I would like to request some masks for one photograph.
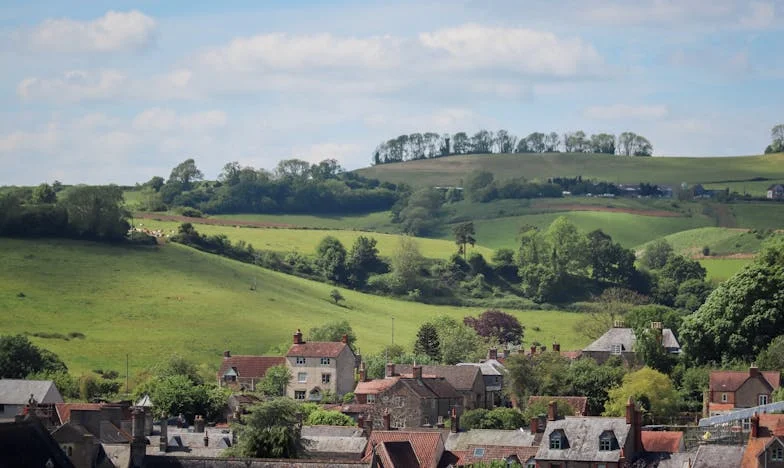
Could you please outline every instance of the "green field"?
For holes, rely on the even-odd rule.
[[[325,236],[333,236],[339,239],[348,251],[357,237],[364,236],[375,238],[380,255],[389,257],[393,254],[399,243],[400,235],[370,232],[339,230],[294,229],[238,227],[202,224],[193,224],[199,233],[207,235],[225,234],[232,242],[243,241],[259,249],[283,252],[297,251],[303,254],[314,254],[318,244]],[[457,251],[455,241],[423,238],[416,238],[421,254],[428,258],[448,258]],[[177,231],[180,223],[175,222],[144,219],[135,222],[151,229],[160,229],[168,233]],[[476,250],[486,256],[492,255],[491,250],[477,245]]]
[[[335,306],[330,302],[329,293],[333,286],[273,272],[173,244],[156,247],[130,247],[61,240],[56,241],[0,239],[0,256],[4,260],[0,273],[0,330],[4,333],[84,333],[87,338],[68,340],[31,337],[35,343],[59,354],[76,374],[98,368],[123,371],[128,353],[132,375],[176,351],[210,368],[217,368],[223,349],[229,349],[238,354],[265,353],[288,343],[295,328],[308,329],[331,320],[348,319],[357,334],[359,349],[365,353],[377,351],[390,341],[391,317],[395,317],[395,341],[410,346],[419,324],[438,314],[446,314],[459,319],[466,315],[480,313],[481,309],[432,306],[341,290],[346,299],[344,306]],[[567,349],[578,349],[588,343],[586,339],[575,334],[572,328],[580,314],[554,311],[511,311],[529,328],[525,340],[548,343],[555,338]],[[250,287],[254,281],[258,284],[254,292]]]
[[[704,188],[718,190],[729,189],[730,192],[737,192],[741,194],[748,194],[755,197],[766,197],[768,187],[774,184],[780,184],[784,183],[784,180],[780,179],[773,179],[775,180],[755,181],[729,182],[721,182],[704,184]]]
[[[710,258],[706,259],[701,259],[700,262],[707,270],[707,279],[717,283],[728,279],[744,267],[752,262],[752,259],[715,259]]]
[[[682,183],[721,183],[725,181],[749,181],[761,177],[776,180],[784,179],[784,154],[758,156],[716,157],[628,157],[606,155],[555,153],[551,154],[513,154],[465,155],[374,166],[358,170],[359,175],[395,183],[403,182],[416,186],[438,186],[461,185],[465,175],[475,170],[485,170],[491,172],[499,179],[518,177],[545,180],[551,177],[562,176],[592,178],[617,183],[637,183],[645,181],[676,186]]]
[[[738,227],[753,229],[784,229],[784,203],[778,202],[764,202],[760,203],[735,203],[730,205],[730,209],[736,221]]]
[[[703,248],[707,246],[710,250],[710,254],[721,256],[740,254],[752,254],[758,252],[764,243],[775,234],[759,233],[743,229],[737,229],[710,227],[705,227],[676,233],[663,237],[674,249],[678,253],[691,256],[701,256]],[[646,245],[640,245],[637,250],[643,250]]]
[[[355,215],[308,215],[286,214],[281,215],[275,214],[236,214],[216,215],[210,216],[213,218],[289,225],[302,228],[323,229],[355,230],[381,232],[396,232],[400,229],[391,222],[390,211],[384,211]]]

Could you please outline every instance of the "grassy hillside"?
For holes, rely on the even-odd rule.
[[[247,221],[276,224],[283,224],[301,228],[355,230],[382,232],[398,232],[400,228],[392,223],[389,210],[371,213],[354,215],[332,215],[268,214],[237,214],[215,215],[210,217],[219,219]]]
[[[707,279],[716,283],[724,281],[728,279],[744,267],[752,262],[752,259],[748,258],[707,258],[705,259],[700,259],[700,263],[704,266],[707,271]]]
[[[375,166],[358,170],[361,175],[395,183],[404,182],[416,186],[461,185],[462,178],[472,171],[480,169],[490,171],[499,179],[515,177],[537,178],[544,179],[555,176],[581,176],[620,183],[634,183],[645,181],[674,185],[684,182],[691,183],[721,183],[729,181],[748,181],[761,177],[776,180],[784,179],[784,154],[758,156],[698,158],[676,157],[624,157],[607,155],[554,153],[556,154],[514,154],[466,155]]]
[[[346,249],[350,250],[355,239],[362,235],[375,238],[381,256],[392,256],[399,242],[400,235],[346,230],[295,229],[275,228],[260,228],[238,227],[202,224],[193,224],[199,233],[209,235],[225,234],[233,242],[242,240],[258,249],[270,250],[283,252],[296,251],[306,254],[314,254],[318,244],[325,236],[334,236],[342,242]],[[454,241],[448,240],[417,238],[421,253],[427,258],[448,258],[457,251]],[[181,223],[146,219],[137,222],[151,229],[161,229],[167,232],[176,231]],[[491,255],[491,250],[483,247],[477,247],[478,251],[485,255]]]
[[[710,250],[711,255],[723,256],[739,254],[752,254],[759,251],[763,243],[776,234],[772,233],[749,231],[751,230],[711,227],[706,227],[678,232],[662,238],[671,244],[676,252],[686,255],[695,256],[701,255],[703,247],[707,246]],[[643,249],[646,245],[640,245],[639,250]]]
[[[329,299],[330,285],[305,280],[243,264],[174,244],[158,247],[136,248],[72,241],[41,241],[0,239],[0,255],[4,264],[0,272],[0,330],[4,333],[85,333],[86,339],[48,339],[31,337],[34,342],[59,354],[76,374],[98,368],[124,370],[126,352],[130,357],[131,375],[176,351],[212,368],[217,367],[222,350],[229,349],[238,354],[265,353],[288,343],[292,332],[298,327],[304,330],[331,320],[348,319],[357,333],[360,350],[366,353],[376,351],[390,341],[391,317],[395,317],[395,341],[405,345],[412,344],[418,325],[436,315],[447,314],[457,318],[482,312],[478,309],[424,305],[341,290],[346,299],[345,306],[334,306]],[[536,340],[546,343],[557,337],[565,349],[575,349],[585,345],[588,340],[575,334],[573,326],[579,314],[554,311],[511,311],[528,327],[526,341]],[[258,283],[255,292],[250,287],[254,280]]]

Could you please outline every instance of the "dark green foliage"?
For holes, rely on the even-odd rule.
[[[347,278],[346,271],[346,250],[340,241],[331,235],[323,238],[317,247],[316,252],[316,263],[326,280],[338,283],[345,283]]]
[[[665,349],[662,345],[662,331],[648,326],[635,330],[636,341],[634,346],[635,358],[648,367],[669,375],[676,363],[676,358]]]
[[[436,360],[440,359],[441,352],[440,347],[440,342],[437,329],[433,324],[428,322],[421,325],[417,333],[416,341],[414,347],[414,354],[428,355],[431,359]]]
[[[673,376],[677,375],[680,381],[679,392],[681,398],[684,406],[683,410],[698,412],[702,410],[704,393],[709,387],[709,379],[711,367],[690,367],[684,368],[684,364],[679,364],[673,371]]]
[[[519,281],[519,277],[517,275],[517,267],[515,263],[514,253],[513,249],[503,248],[495,251],[491,260],[493,262],[495,273],[499,276],[508,281],[513,282]]]
[[[635,272],[634,264],[635,260],[635,255],[632,250],[623,248],[619,243],[613,243],[611,237],[600,230],[596,230],[587,235],[588,258],[588,263],[592,271],[592,277],[597,280],[620,284],[628,284]]]
[[[238,433],[238,443],[231,451],[231,455],[244,457],[267,458],[296,458],[302,449],[301,442],[301,427],[298,419],[299,407],[294,401],[286,398],[277,398],[252,407],[249,414],[243,417],[243,423],[235,426]]]
[[[256,388],[266,396],[285,396],[286,392],[286,388],[292,376],[291,371],[284,365],[280,365],[269,368]]]
[[[697,280],[704,281],[706,274],[706,270],[698,261],[689,259],[680,255],[671,255],[659,272],[661,278],[669,279],[679,285],[689,280]]]
[[[664,328],[670,328],[677,336],[683,318],[683,314],[671,308],[660,305],[650,304],[652,305],[641,305],[633,307],[624,317],[627,326],[636,330],[638,330],[650,327],[652,322],[661,322]]]
[[[511,430],[518,429],[527,425],[522,413],[516,409],[499,407],[491,410],[487,410],[482,408],[465,411],[461,417],[460,424],[461,428],[466,429],[496,429]]]
[[[54,204],[57,200],[57,195],[53,187],[45,183],[43,183],[33,189],[32,196],[32,203],[37,204]]]
[[[491,340],[495,340],[502,344],[518,344],[522,343],[524,332],[524,328],[517,318],[498,309],[488,309],[476,318],[469,316],[464,317],[464,323],[474,329],[478,335]]]
[[[662,268],[673,253],[673,247],[665,240],[656,240],[646,246],[640,259],[641,264],[647,268],[656,270]]]
[[[130,227],[127,221],[129,214],[123,207],[123,196],[122,189],[116,186],[75,186],[66,192],[61,204],[67,210],[69,227],[72,234],[78,237],[97,240],[120,240],[124,238]]]
[[[181,184],[182,190],[190,190],[192,183],[203,179],[203,174],[196,166],[195,162],[192,158],[184,161],[177,166],[172,170],[169,178],[166,184],[175,183]]]
[[[705,281],[697,279],[690,279],[680,284],[675,301],[675,306],[691,312],[696,311],[702,305],[713,290],[712,285]]]
[[[475,202],[485,202],[496,198],[493,187],[494,177],[492,173],[485,171],[474,171],[467,175],[464,187],[465,194],[468,199]]]
[[[348,345],[353,348],[353,346],[356,340],[356,336],[347,320],[327,322],[323,326],[315,327],[310,329],[308,339],[311,341],[316,341],[337,342],[341,341],[344,335],[346,335]]]
[[[339,302],[344,300],[344,298],[340,292],[340,291],[336,289],[332,289],[330,292],[330,298],[336,303],[334,304],[338,304]]]
[[[588,412],[592,415],[598,415],[603,411],[608,398],[609,390],[621,384],[625,371],[621,364],[614,365],[610,360],[603,365],[597,364],[593,359],[585,358],[574,362],[568,369],[568,388],[572,395],[582,395],[588,397]]]
[[[355,240],[346,262],[349,278],[349,282],[355,287],[360,288],[364,287],[370,274],[377,274],[384,273],[388,270],[388,266],[379,258],[376,246],[377,242],[374,238],[369,238],[365,236],[360,236]]]
[[[549,401],[546,399],[538,399],[531,404],[526,406],[523,412],[523,419],[530,422],[531,419],[537,418],[541,415],[548,415]],[[566,416],[572,416],[576,415],[576,410],[568,402],[561,400],[551,400],[556,402],[556,414],[558,418],[562,418]]]
[[[412,193],[404,202],[404,206],[399,213],[399,220],[403,232],[413,235],[419,236],[426,235],[432,232],[438,224],[441,213],[441,207],[443,203],[442,193],[434,189],[429,189],[425,188]]]
[[[353,419],[349,416],[337,411],[324,410],[318,409],[310,413],[305,421],[305,425],[318,425],[341,426],[355,426],[356,424]]]
[[[33,373],[50,371],[55,372],[67,372],[67,367],[54,353],[39,348],[33,344],[23,335],[0,336],[0,378],[22,379]]]
[[[455,237],[455,241],[458,246],[458,254],[463,256],[465,258],[467,254],[467,245],[474,246],[476,242],[473,222],[467,222],[456,225],[453,229],[453,233]]]
[[[762,370],[779,371],[784,369],[784,335],[774,338],[766,348],[760,352],[755,361],[758,367]]]
[[[481,253],[473,252],[468,258],[467,262],[470,267],[470,271],[471,275],[485,275],[491,273],[490,267],[484,258]]]

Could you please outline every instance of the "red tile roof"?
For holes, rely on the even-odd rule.
[[[289,349],[286,356],[289,357],[299,356],[304,357],[325,357],[336,358],[347,346],[347,344],[342,342],[307,342],[300,344],[293,344]]]
[[[399,381],[400,377],[399,376],[381,379],[375,379],[358,383],[354,391],[355,394],[377,394],[386,390]]]
[[[528,401],[527,406],[537,401],[541,401],[543,400],[549,403],[549,401],[561,401],[565,402],[575,409],[576,414],[573,416],[587,416],[587,404],[588,400],[587,397],[573,396],[530,396]]]
[[[683,433],[676,431],[642,431],[641,434],[642,443],[643,447],[646,452],[652,452],[675,453],[679,452],[683,438]]]
[[[469,445],[468,450],[464,451],[459,461],[460,465],[482,464],[483,463],[488,464],[493,461],[500,460],[505,460],[509,457],[516,456],[521,464],[525,466],[527,460],[536,456],[539,447],[515,447],[497,446]],[[474,456],[476,448],[484,449],[484,455],[480,457]]]
[[[414,449],[414,452],[422,467],[436,467],[443,453],[443,440],[440,432],[402,431],[373,431],[370,435],[362,462],[370,462],[373,447],[382,442],[395,442],[408,441]]]
[[[713,402],[709,403],[709,412],[723,412],[730,411],[734,409],[734,405],[730,403],[711,403]]]
[[[376,455],[381,459],[381,466],[393,468],[416,468],[421,466],[411,444],[407,441],[390,441],[380,443],[376,448]]]
[[[759,456],[768,446],[774,440],[774,436],[777,437],[784,433],[784,414],[759,414],[759,437],[755,438],[749,437],[745,452],[744,451],[742,466],[745,468],[755,468],[760,466],[758,462]]]
[[[571,360],[575,360],[580,358],[582,354],[582,353],[581,349],[576,351],[564,351],[560,352],[561,356],[565,357]]]
[[[749,371],[711,371],[709,387],[711,391],[723,391],[734,392],[740,387],[749,379],[750,375]],[[778,389],[780,385],[780,372],[775,371],[758,372],[772,388],[774,390]]]
[[[286,361],[285,357],[277,356],[263,356],[237,355],[223,359],[217,374],[219,378],[223,376],[226,371],[231,368],[236,368],[239,377],[248,378],[260,378],[264,376],[269,368],[280,365],[284,365]]]
[[[70,420],[70,414],[72,410],[95,411],[100,411],[102,404],[100,403],[56,403],[56,410],[61,423],[64,424]]]

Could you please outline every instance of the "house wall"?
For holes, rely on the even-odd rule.
[[[615,356],[620,356],[623,361],[628,364],[632,364],[636,362],[636,354],[632,351],[626,351],[621,353],[620,355],[614,354],[610,351],[583,351],[581,357],[589,357],[594,359],[598,364],[602,364],[607,361],[610,357]]]
[[[22,411],[25,406],[24,404],[17,405],[15,404],[2,404],[3,408],[0,412],[0,419],[14,419],[16,415],[18,415]]]
[[[355,386],[355,380],[354,376],[355,372],[356,360],[355,356],[348,346],[346,346],[337,358],[336,374],[336,390],[338,395],[341,396],[354,390]]]
[[[305,365],[296,365],[296,356],[286,357],[286,365],[292,373],[292,377],[286,392],[288,397],[294,398],[296,391],[306,391],[306,400],[310,397],[310,392],[314,387],[318,387],[322,393],[327,389],[341,397],[354,389],[354,375],[355,357],[347,346],[336,358],[330,358],[330,365],[321,365],[321,357],[305,357]],[[331,374],[330,384],[322,384],[322,374]],[[301,371],[308,374],[305,382],[298,382],[298,375]]]
[[[485,384],[480,371],[477,374],[470,392],[459,392],[464,396],[464,400],[463,404],[465,409],[484,408],[491,409],[492,406],[486,406],[486,395]]]
[[[373,426],[378,429],[383,428],[383,417],[385,410],[389,409],[391,423],[397,420],[403,419],[405,427],[420,427],[427,420],[432,419],[435,412],[432,408],[432,400],[428,399],[423,399],[409,390],[406,386],[400,383],[396,384],[376,396],[376,403],[372,404],[369,414],[373,421]]]
[[[711,396],[710,403],[730,404],[735,404],[735,392],[710,391]],[[727,393],[727,400],[722,402],[722,395]]]
[[[768,385],[764,380],[762,376],[759,376],[748,380],[735,392],[735,407],[742,408],[754,407],[758,405],[758,395],[763,394],[768,395],[768,402],[771,402],[770,395],[770,389]]]

